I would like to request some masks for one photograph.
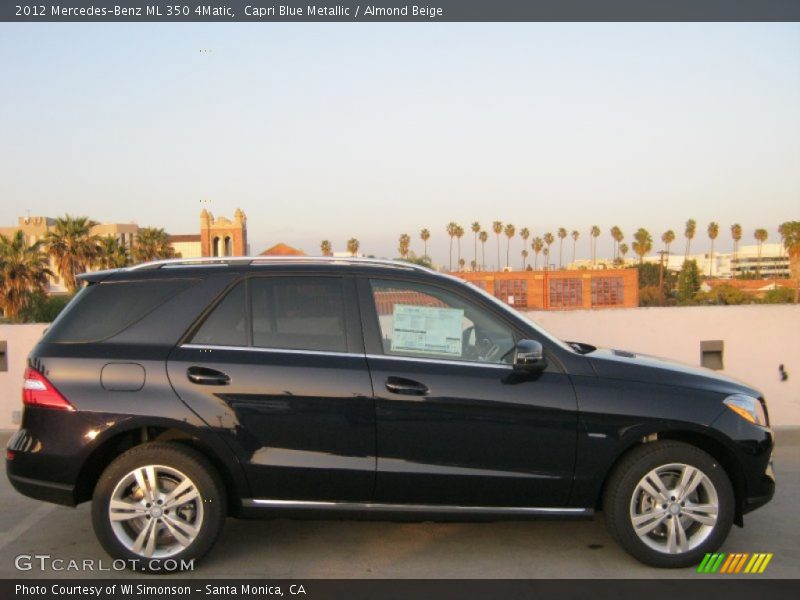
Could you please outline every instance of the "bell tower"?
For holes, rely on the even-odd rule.
[[[247,251],[246,216],[242,210],[237,208],[235,212],[233,221],[224,217],[215,217],[205,209],[201,212],[200,221],[201,252],[203,257],[245,256]]]

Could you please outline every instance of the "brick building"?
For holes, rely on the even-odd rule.
[[[622,269],[582,270],[517,271],[501,272],[459,272],[454,275],[466,280],[516,308],[522,309],[559,310],[624,307],[637,307],[639,302],[638,293],[638,270],[634,268]]]

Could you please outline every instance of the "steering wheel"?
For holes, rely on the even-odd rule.
[[[475,325],[466,328],[462,333],[462,350],[463,357],[473,360],[479,360],[483,362],[493,362],[498,361],[497,357],[500,351],[500,347],[488,338],[478,339]],[[477,342],[473,345],[469,342],[474,333]]]

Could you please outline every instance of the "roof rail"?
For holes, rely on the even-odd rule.
[[[396,260],[355,257],[312,257],[290,256],[259,256],[251,257],[213,257],[165,259],[152,261],[131,266],[127,270],[142,270],[188,266],[232,266],[270,264],[355,264],[381,266],[429,272],[434,270],[421,265]]]

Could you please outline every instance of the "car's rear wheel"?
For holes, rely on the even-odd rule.
[[[604,511],[611,533],[623,547],[638,560],[655,567],[685,567],[698,564],[706,553],[715,551],[725,541],[733,521],[735,498],[730,480],[721,465],[707,453],[689,444],[671,441],[659,441],[639,447],[626,456],[615,469],[607,482],[604,500]]]
[[[171,571],[184,569],[207,553],[220,533],[225,517],[225,495],[217,473],[203,455],[189,447],[167,443],[149,443],[134,448],[115,459],[104,471],[95,489],[92,509],[93,525],[99,541],[112,557],[125,560],[132,569],[151,571]]]

